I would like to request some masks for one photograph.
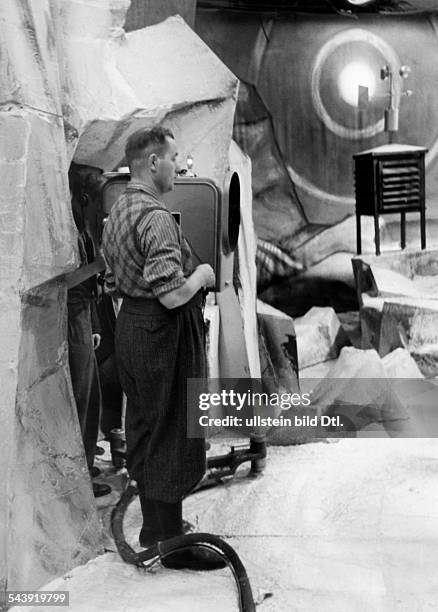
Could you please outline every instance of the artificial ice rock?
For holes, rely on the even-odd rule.
[[[312,406],[316,408],[319,414],[338,415],[345,421],[343,428],[339,430],[341,436],[348,428],[352,431],[357,431],[376,423],[382,425],[389,436],[399,436],[407,432],[409,428],[409,418],[405,408],[399,397],[394,391],[388,378],[381,359],[375,350],[362,350],[351,347],[343,347],[339,357],[325,378],[321,380],[312,393]]]
[[[220,186],[227,171],[238,80],[181,18],[174,17],[151,27],[126,34],[122,28],[130,0],[39,0],[35,2],[1,1],[0,6],[0,68],[3,80],[0,95],[0,175],[2,190],[0,197],[0,335],[2,339],[0,419],[4,444],[0,473],[0,585],[13,589],[33,589],[101,552],[102,537],[80,437],[68,368],[68,349],[66,341],[66,284],[62,275],[78,267],[77,234],[71,211],[67,172],[71,161],[113,171],[123,160],[126,137],[136,129],[163,124],[175,131],[182,163],[190,152],[196,173],[216,180]]]
[[[294,254],[302,263],[306,269],[310,269],[330,256],[337,253],[348,254],[350,259],[352,254],[356,253],[355,215],[351,215],[339,223],[321,231],[298,247],[294,250]],[[373,235],[373,219],[365,216],[362,221],[362,230],[364,238],[363,249],[364,252],[373,251],[374,246],[372,237]],[[381,219],[383,226],[385,220]],[[348,276],[353,281],[351,274]]]
[[[294,323],[296,332],[298,351],[298,360],[300,369],[338,357],[340,348],[349,343],[348,339],[333,308],[313,307],[302,317],[295,319]]]
[[[410,354],[409,351],[403,348],[397,348],[382,358],[382,363],[388,378],[424,378],[416,362]]]
[[[395,298],[397,299],[386,300],[383,306],[379,342],[379,354],[384,355],[396,348],[401,346],[407,349],[416,362],[423,375],[430,377],[438,375],[438,300],[432,300],[408,298]]]

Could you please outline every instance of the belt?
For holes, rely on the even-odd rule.
[[[199,291],[186,303],[178,307],[171,309],[166,308],[157,298],[145,298],[124,296],[123,301],[122,308],[124,312],[136,314],[168,314],[166,315],[176,314],[182,312],[187,312],[195,308],[199,308],[203,309],[205,299],[202,291]]]

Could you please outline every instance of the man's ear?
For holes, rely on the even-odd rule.
[[[151,153],[148,157],[148,168],[149,168],[151,172],[156,172],[158,168],[158,164],[159,160],[157,155],[155,154],[157,153]]]

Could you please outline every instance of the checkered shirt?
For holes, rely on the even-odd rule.
[[[115,203],[105,224],[102,243],[103,253],[107,267],[105,279],[107,293],[123,296],[149,298],[156,298],[180,287],[191,273],[193,269],[190,249],[183,237],[180,227],[165,206],[159,199],[158,193],[150,187],[140,183],[129,183],[124,194]],[[145,216],[146,210],[158,206],[167,210],[153,210]]]

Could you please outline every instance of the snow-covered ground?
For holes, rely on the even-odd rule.
[[[387,439],[343,439],[297,446],[270,448],[267,466],[263,476],[257,479],[239,477],[229,484],[193,495],[185,503],[185,516],[200,529],[223,536],[237,551],[247,569],[259,612],[311,611],[316,612],[422,612],[438,610],[438,439]],[[116,553],[106,553],[43,588],[70,591],[69,612],[224,612],[238,609],[234,582],[228,570],[206,573],[170,570],[157,566],[152,571],[141,570],[123,563]],[[135,548],[141,519],[139,504],[135,499],[124,518],[127,539]],[[17,612],[48,612],[51,608],[13,608]]]

